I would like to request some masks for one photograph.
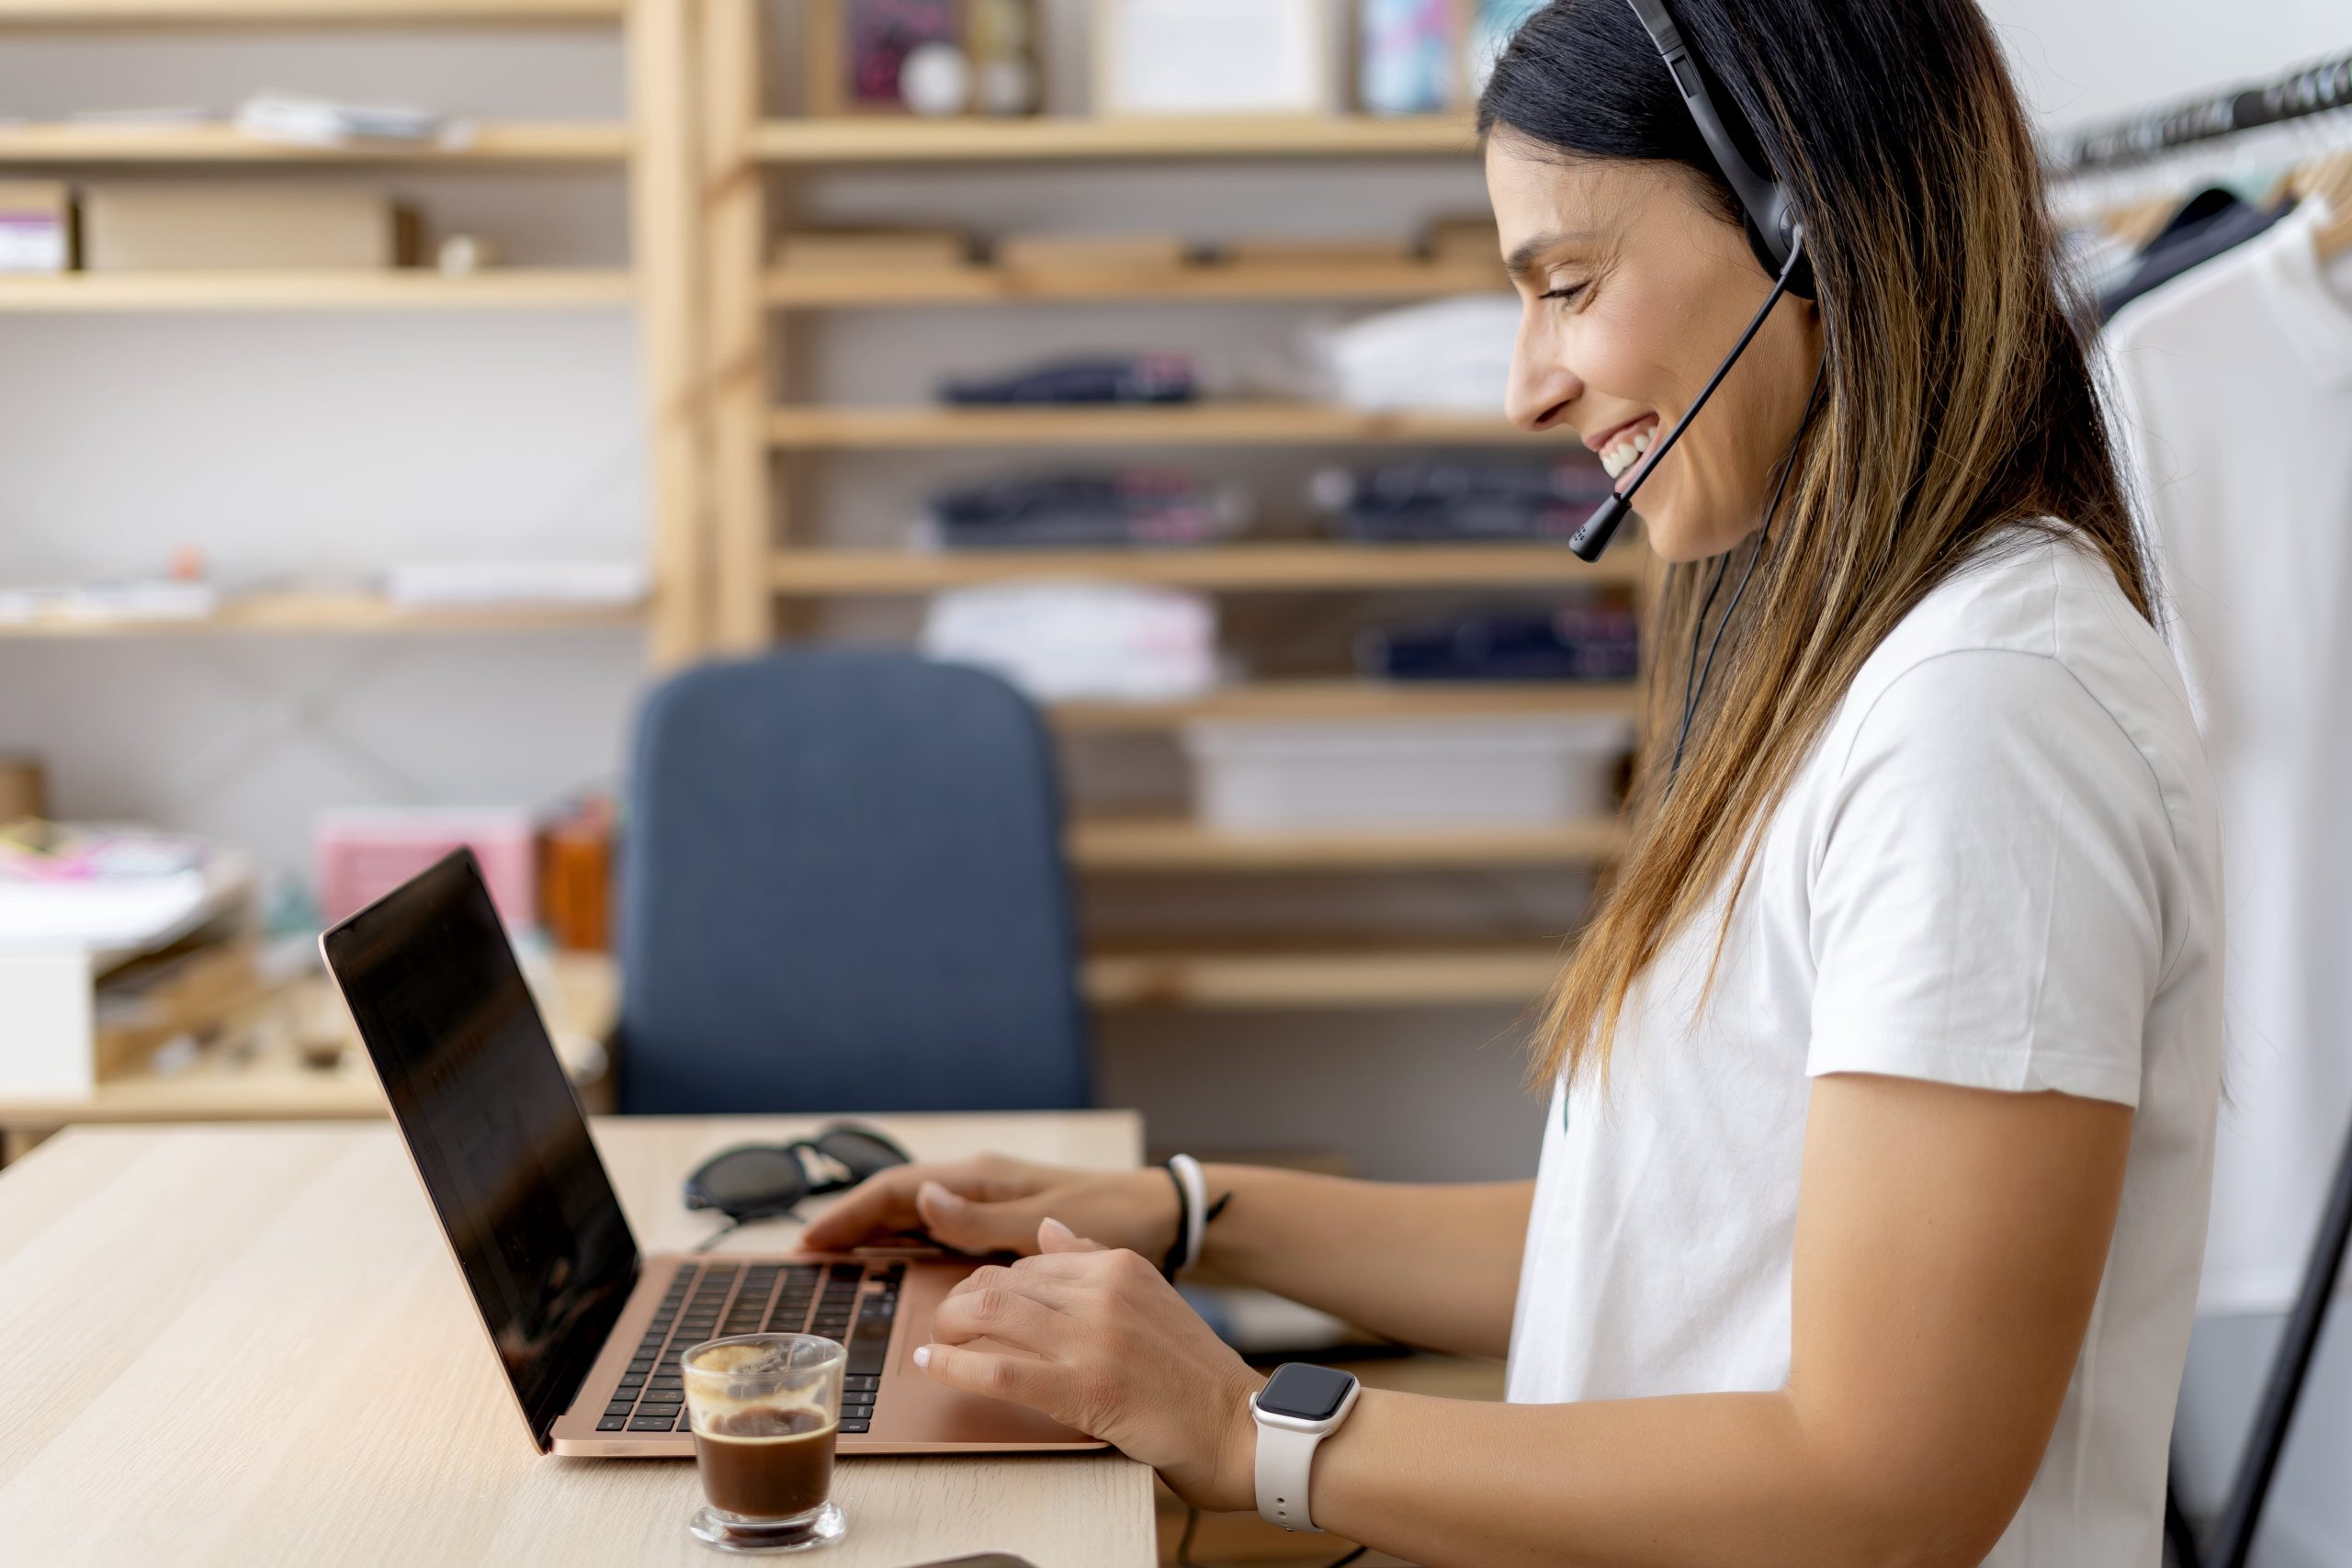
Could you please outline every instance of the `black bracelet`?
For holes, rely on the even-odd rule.
[[[1173,1241],[1159,1265],[1163,1277],[1172,1283],[1183,1259],[1191,1229],[1190,1197],[1183,1181],[1175,1169],[1172,1161],[1163,1162],[1163,1168],[1175,1187],[1179,1201],[1176,1232]]]

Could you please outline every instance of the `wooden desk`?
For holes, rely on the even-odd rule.
[[[725,1560],[686,1535],[699,1484],[690,1462],[541,1459],[522,1425],[417,1181],[388,1126],[71,1129],[0,1175],[0,1384],[10,1395],[0,1434],[0,1559],[22,1563],[401,1565],[500,1568],[715,1568]],[[1147,1568],[1154,1562],[1151,1472],[1114,1453],[1076,1456],[846,1461],[837,1488],[851,1526],[843,1546],[808,1559],[824,1568],[899,1568],[990,1549],[1016,1551],[1045,1568]],[[731,1143],[805,1133],[812,1120],[602,1120],[596,1135],[640,1246],[652,1252],[689,1247],[714,1227],[678,1203],[677,1182],[698,1157]],[[922,1157],[954,1157],[992,1146],[1081,1166],[1130,1167],[1141,1158],[1141,1122],[1132,1111],[872,1119]],[[730,1238],[730,1252],[783,1251],[795,1227],[769,1224]]]

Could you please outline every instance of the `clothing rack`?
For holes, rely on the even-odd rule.
[[[2235,136],[2248,130],[2352,107],[2352,53],[2302,67],[2269,85],[2237,87],[2212,95],[2174,102],[2091,126],[2056,139],[2044,154],[2044,166],[2054,180],[2131,167],[2184,148]]]

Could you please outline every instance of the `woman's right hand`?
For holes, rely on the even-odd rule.
[[[955,1162],[921,1163],[891,1168],[850,1190],[808,1224],[801,1245],[810,1251],[840,1251],[891,1239],[898,1233],[919,1228],[941,1243],[967,1253],[1036,1253],[1039,1224],[1049,1217],[1107,1247],[1132,1249],[1157,1265],[1174,1245],[1181,1216],[1175,1186],[1166,1171],[1154,1167],[1123,1172],[1060,1168],[991,1154]]]

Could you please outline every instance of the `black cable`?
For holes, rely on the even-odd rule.
[[[1706,615],[1729,564],[1727,551],[1694,623],[1690,665],[1686,665],[1686,692],[1679,729],[1667,787],[1669,795],[1677,779],[1690,729],[1720,646],[1759,560],[1770,543],[1771,531],[1793,468],[1799,442],[1816,411],[1826,355],[1817,366],[1798,430],[1780,463],[1778,478],[1758,533],[1756,548],[1711,643],[1703,669],[1699,670],[1695,692],[1690,679]]]
[[[1176,1548],[1175,1558],[1178,1568],[1207,1568],[1191,1557],[1190,1551],[1200,1519],[1200,1509],[1188,1504],[1186,1522]],[[1369,1547],[1359,1545],[1351,1551],[1327,1564],[1322,1568],[1344,1568],[1364,1555]]]

